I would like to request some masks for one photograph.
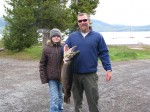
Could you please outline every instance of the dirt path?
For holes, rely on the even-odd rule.
[[[105,82],[105,73],[103,69],[100,64],[98,75],[99,73],[99,91],[100,95],[99,104],[100,112],[150,112],[150,60],[139,60],[141,61],[136,61],[118,62],[112,63],[113,71],[113,79],[109,82]],[[0,112],[48,112],[49,108],[49,101],[48,84],[42,85],[39,78],[39,73],[38,69],[39,61],[22,61],[11,59],[0,59]],[[71,105],[65,105],[64,112],[73,112],[73,101],[71,98]],[[84,96],[83,107],[83,112],[88,112],[88,108],[87,103]]]

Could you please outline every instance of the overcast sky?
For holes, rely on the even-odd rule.
[[[100,0],[100,4],[98,6],[96,10],[96,15],[90,17],[96,19],[97,19],[110,24],[115,24],[132,25],[137,25],[135,26],[142,25],[150,25],[150,8],[149,3],[150,5],[150,0]],[[0,16],[1,18],[4,13],[4,9],[3,7],[4,3],[3,1],[5,0],[1,0],[0,7]]]
[[[134,25],[150,25],[150,0],[100,0],[100,4],[98,6],[96,10],[96,15],[95,15],[90,18],[94,18],[102,21],[107,23],[114,24]]]
[[[0,0],[0,17],[2,17],[4,13],[4,0]]]

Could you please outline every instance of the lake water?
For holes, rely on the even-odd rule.
[[[116,45],[131,44],[143,44],[150,45],[150,31],[144,31],[140,32],[100,32],[103,36],[105,40],[107,45]],[[0,33],[0,41],[2,37],[2,36]]]
[[[131,44],[145,44],[150,45],[150,31],[144,31],[140,32],[100,32],[103,36],[105,40],[107,45],[112,45],[116,44],[116,45]]]

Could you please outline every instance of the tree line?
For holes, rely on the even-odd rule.
[[[48,28],[46,29],[58,28],[63,32],[69,33],[77,29],[77,14],[80,12],[85,12],[91,15],[95,14],[95,10],[99,2],[99,0],[5,0],[6,3],[5,8],[6,15],[3,16],[6,23],[3,33],[3,40],[5,48],[9,50],[18,52],[30,47],[36,43],[37,43],[37,41],[38,35],[37,30],[41,28]],[[69,3],[70,1],[70,5],[66,5]]]

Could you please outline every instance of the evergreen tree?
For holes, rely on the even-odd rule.
[[[99,4],[99,0],[71,0],[71,5],[67,9],[66,4],[69,0],[6,0],[6,1],[9,6],[5,8],[6,12],[6,16],[4,16],[4,18],[6,22],[6,24],[3,36],[5,48],[14,51],[21,51],[26,48],[28,48],[35,44],[37,41],[38,36],[37,31],[37,29],[42,28],[46,28],[50,29],[55,28],[59,28],[62,32],[64,31],[68,31],[68,33],[72,32],[72,31],[76,30],[77,26],[77,18],[76,18],[78,13],[81,12],[85,12],[91,15],[95,13],[95,7],[96,9],[98,2]]]
[[[5,8],[7,13],[7,14],[4,18],[6,22],[6,24],[3,36],[4,36],[4,46],[8,49],[14,51],[18,51],[16,52],[23,50],[23,49],[31,47],[36,41],[37,43],[37,37],[38,37],[37,33],[37,29],[35,25],[34,26],[35,20],[35,18],[33,12],[34,4],[35,3],[31,1],[33,0],[8,0],[7,2],[10,7],[11,8]]]
[[[69,14],[73,15],[71,17],[71,21],[73,25],[72,26],[70,29],[71,32],[77,29],[77,17],[78,13],[86,13],[90,15],[94,15],[96,11],[95,9],[96,9],[99,3],[99,0],[71,0],[71,6],[70,4],[71,13]]]
[[[60,29],[62,30],[60,31],[65,31],[67,29],[68,25],[67,20],[66,22],[67,18],[67,14],[68,10],[66,7],[66,1],[64,0],[36,0],[38,1],[37,4],[37,10],[36,8],[35,13],[36,23],[38,28],[46,28],[51,29],[55,27],[59,28]]]
[[[6,1],[9,6],[10,7],[5,7],[6,12],[7,14],[4,18],[7,24],[6,24],[3,36],[4,41],[4,45],[6,49],[19,52],[26,48],[28,48],[35,44],[37,41],[38,36],[37,31],[38,28],[47,28],[51,29],[55,27],[56,27],[62,30],[63,31],[65,31],[68,26],[66,19],[67,18],[66,13],[67,11],[65,3],[67,3],[65,1],[61,3],[59,0],[8,0]]]

